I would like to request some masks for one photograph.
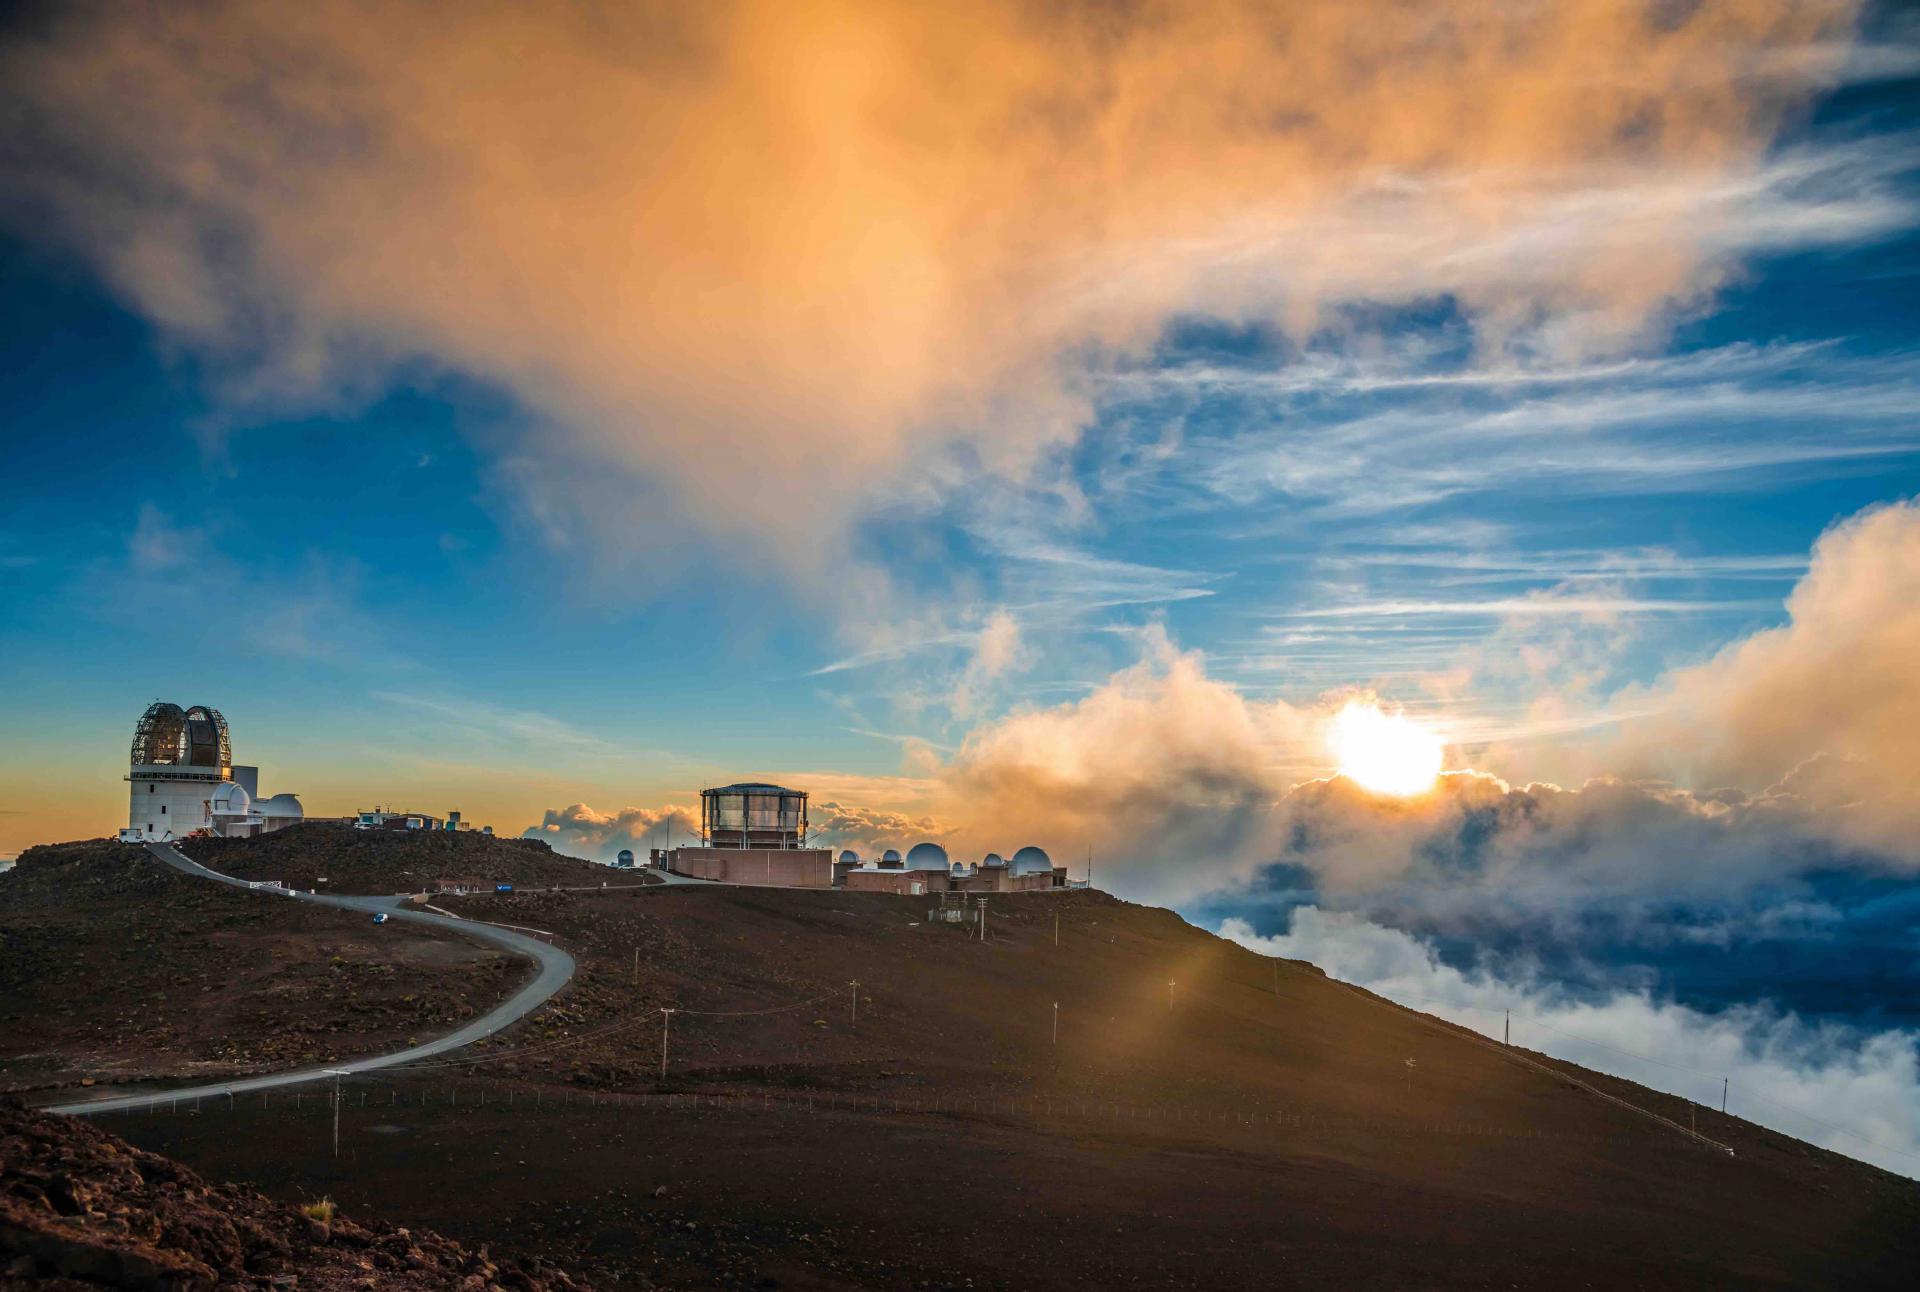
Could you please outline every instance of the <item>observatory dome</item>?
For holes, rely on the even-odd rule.
[[[259,810],[264,817],[271,818],[298,820],[304,818],[304,810],[296,795],[292,793],[279,793],[259,803]]]
[[[1005,860],[1000,854],[996,853],[990,852],[985,857],[981,863],[982,867],[1002,867],[1007,864]]]
[[[148,707],[136,726],[130,753],[130,766],[160,766],[201,770],[207,775],[225,779],[231,768],[231,743],[226,721],[218,711],[204,705],[184,709],[168,702],[156,702]]]
[[[903,862],[900,853],[895,849],[888,848],[884,851],[880,861],[881,866],[899,866]]]
[[[850,849],[841,851],[838,857],[838,861],[843,864],[851,864],[856,865],[860,863],[861,859],[857,853]]]
[[[236,783],[230,781],[220,783],[209,797],[210,812],[216,816],[248,816],[252,809],[252,801],[245,788]]]
[[[906,855],[906,868],[910,870],[946,870],[950,868],[951,862],[945,849],[941,845],[931,842],[922,842],[913,846]]]
[[[1051,873],[1053,865],[1049,856],[1044,850],[1036,846],[1028,846],[1017,850],[1011,860],[1011,868],[1015,875],[1042,873]]]

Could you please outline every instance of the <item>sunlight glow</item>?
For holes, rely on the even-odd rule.
[[[1373,702],[1351,701],[1335,715],[1329,726],[1328,743],[1342,774],[1375,793],[1409,796],[1431,789],[1442,768],[1444,743],[1439,736],[1399,713],[1388,714]]]

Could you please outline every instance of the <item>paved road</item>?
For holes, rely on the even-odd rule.
[[[567,952],[535,938],[503,927],[411,910],[404,895],[380,896],[317,895],[259,889],[260,901],[303,901],[371,914],[385,910],[394,920],[417,922],[485,940],[535,960],[540,968],[534,979],[487,1014],[442,1037],[397,1052],[275,1074],[171,1090],[101,1098],[51,1107],[50,1112],[84,1114],[124,1111],[180,1098],[214,1097],[326,1080],[336,1072],[355,1073],[373,1071],[444,1054],[497,1032],[518,1021],[554,995],[574,974],[575,962]],[[149,844],[148,849],[158,860],[200,878],[248,889],[248,883],[203,867],[168,844]]]

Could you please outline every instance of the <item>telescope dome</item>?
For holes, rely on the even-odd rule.
[[[910,870],[948,870],[951,864],[947,851],[941,845],[928,841],[914,845],[906,854],[906,868]]]
[[[1042,849],[1036,846],[1028,846],[1017,850],[1011,860],[1011,866],[1014,874],[1018,875],[1038,873],[1051,873],[1054,867],[1049,855]]]
[[[204,769],[206,775],[224,779],[231,771],[231,746],[227,723],[219,711],[203,705],[184,709],[172,703],[156,702],[148,707],[136,726],[130,753],[130,765]]]
[[[262,815],[268,818],[298,820],[304,817],[303,807],[294,793],[284,792],[272,796],[260,802],[258,806]]]
[[[228,780],[217,785],[209,799],[210,811],[217,816],[248,816],[252,808],[252,801],[244,787]]]

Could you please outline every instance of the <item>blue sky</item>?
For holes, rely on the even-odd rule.
[[[405,10],[195,11],[16,20],[0,49],[10,140],[0,159],[1,686],[8,697],[0,853],[116,827],[131,724],[154,698],[223,709],[240,759],[323,815],[384,803],[447,811],[599,857],[679,825],[703,783],[773,777],[810,789],[828,841],[865,849],[939,836],[962,853],[1039,843],[1065,858],[1098,851],[1107,883],[1253,941],[1477,1009],[1504,992],[1634,1034],[1714,1036],[1766,1067],[1773,1089],[1871,1105],[1887,1142],[1920,1150],[1913,1017],[1914,746],[1920,499],[1920,35],[1899,10],[1846,4],[1411,6],[1392,23],[1299,22],[1250,0],[1207,0],[1133,29],[988,4],[963,17],[877,4],[814,14],[748,3],[679,18],[678,42],[611,18],[523,25],[507,10],[436,26]],[[1401,803],[1352,793],[1324,742],[1327,717],[1356,696],[1404,713],[1447,743],[1445,788]],[[1830,1025],[1867,1091],[1800,1057]]]

